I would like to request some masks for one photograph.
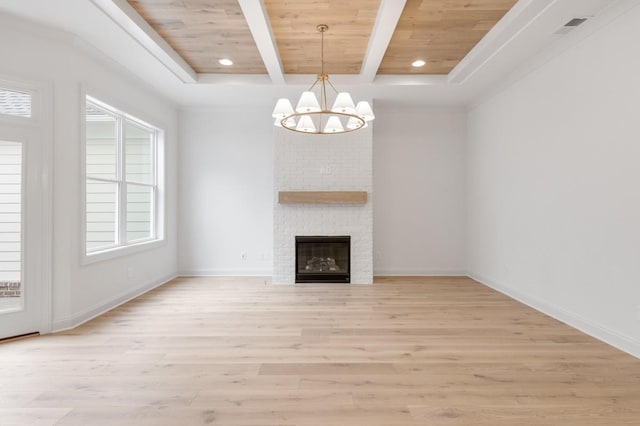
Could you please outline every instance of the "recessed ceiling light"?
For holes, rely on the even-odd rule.
[[[425,65],[427,63],[423,60],[417,60],[412,63],[413,68],[414,67],[421,67]]]
[[[233,61],[229,59],[225,58],[223,58],[218,61],[221,65],[228,66],[229,66],[233,65]]]

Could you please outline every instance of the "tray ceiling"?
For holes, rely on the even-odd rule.
[[[128,2],[197,73],[221,73],[264,74],[266,70],[261,57],[237,0],[128,0]],[[233,58],[234,67],[226,67],[219,64],[218,59]]]
[[[380,66],[378,74],[448,74],[515,4],[518,0],[408,0]],[[416,68],[411,66],[412,61],[422,58],[426,63],[425,67]]]
[[[329,30],[325,35],[325,70],[332,74],[360,74],[371,45],[370,41],[381,7],[380,0],[263,0],[265,15],[274,38],[273,43],[284,74],[314,74],[320,71],[320,36],[316,29],[317,24],[328,24]],[[407,0],[388,45],[379,54],[383,58],[376,74],[448,74],[478,42],[513,6],[518,0]],[[197,73],[266,74],[267,70],[238,0],[127,0],[141,16]],[[223,58],[231,58],[235,64],[230,67],[221,66],[217,61]],[[423,59],[428,64],[421,68],[413,68],[410,63],[417,59]]]

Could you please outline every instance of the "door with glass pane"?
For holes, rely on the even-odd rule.
[[[40,323],[42,272],[41,267],[42,255],[40,242],[42,235],[42,174],[38,131],[34,128],[7,125],[0,122],[0,338],[21,335],[37,331]]]

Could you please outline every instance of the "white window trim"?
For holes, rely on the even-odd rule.
[[[158,248],[166,245],[166,235],[165,172],[164,156],[165,148],[165,131],[162,127],[150,123],[113,106],[118,102],[108,104],[103,101],[104,97],[97,98],[85,90],[81,90],[80,112],[81,122],[80,130],[81,192],[81,245],[81,265],[86,265],[129,255]],[[86,213],[86,183],[87,179],[86,172],[86,105],[87,101],[91,102],[104,109],[144,127],[151,128],[156,131],[154,172],[155,186],[156,190],[153,198],[154,206],[152,222],[154,237],[147,239],[137,240],[127,243],[124,235],[124,227],[118,226],[119,238],[123,242],[116,246],[111,246],[91,252],[87,252],[86,235],[87,230]],[[126,176],[122,176],[124,190],[120,191],[119,204],[126,200]],[[118,225],[122,224],[125,219],[124,209],[118,208]],[[118,162],[123,157],[124,152],[118,154]],[[153,186],[151,185],[140,184],[144,186]],[[88,179],[103,180],[94,178]]]

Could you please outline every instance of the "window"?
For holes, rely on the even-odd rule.
[[[29,93],[9,89],[0,87],[0,114],[19,117],[31,118],[32,114],[32,95]]]
[[[86,251],[88,255],[162,239],[158,232],[158,174],[157,153],[159,140],[162,134],[161,130],[92,98],[87,96],[85,112],[85,164],[86,184],[85,197],[86,219]]]

